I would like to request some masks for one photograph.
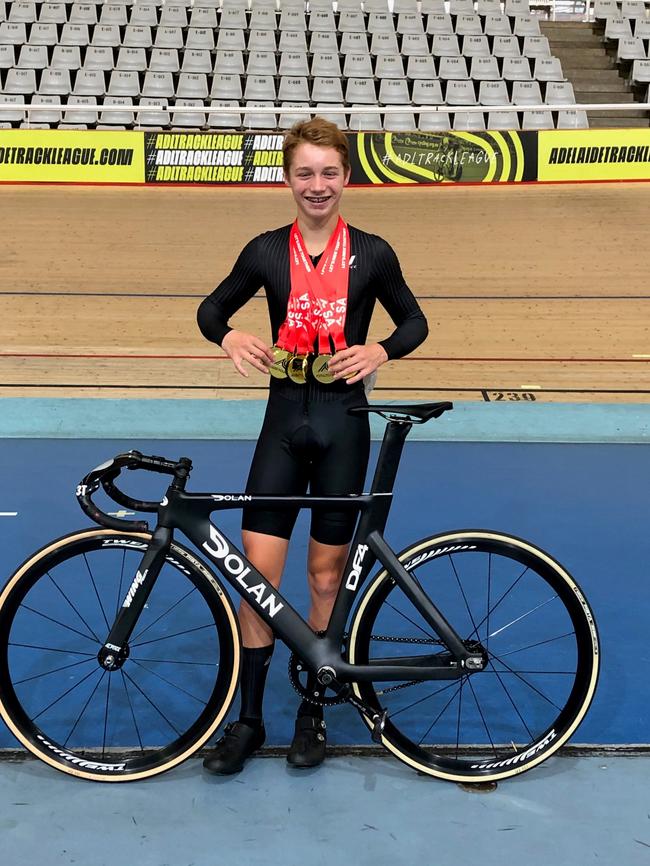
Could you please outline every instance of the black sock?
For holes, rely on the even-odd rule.
[[[274,644],[258,648],[243,648],[242,657],[242,669],[240,687],[241,699],[239,720],[252,727],[258,727],[263,725],[263,718],[262,707],[265,684],[268,670],[274,648]]]
[[[315,704],[303,699],[298,709],[297,716],[310,716],[322,720],[323,716],[323,709],[321,705]],[[307,687],[310,692],[312,692],[316,689],[318,684],[315,673],[309,672],[307,678]]]

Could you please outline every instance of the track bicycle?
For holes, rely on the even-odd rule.
[[[447,531],[415,542],[396,554],[383,537],[404,442],[413,424],[437,418],[453,406],[448,402],[407,405],[373,405],[349,410],[380,413],[387,421],[370,493],[341,497],[285,496],[185,492],[192,465],[189,459],[170,460],[133,451],[117,456],[88,473],[75,492],[82,508],[101,528],[86,528],[51,542],[29,558],[11,577],[0,596],[0,713],[12,732],[31,753],[57,769],[84,779],[116,782],[143,779],[175,767],[207,743],[225,719],[237,690],[241,651],[238,619],[221,578],[249,603],[291,651],[289,674],[296,691],[312,702],[325,705],[348,702],[358,710],[373,739],[420,773],[454,781],[487,782],[513,776],[536,766],[558,750],[576,730],[592,702],[598,677],[599,647],[596,624],[587,600],[568,572],[548,554],[527,541],[503,533],[481,530]],[[352,509],[360,514],[328,629],[318,635],[211,520],[215,511],[244,507]],[[125,469],[159,473],[173,477],[161,502],[138,500],[120,490],[114,482]],[[91,498],[100,488],[125,509],[158,514],[153,532],[144,521],[122,519],[103,512]],[[201,557],[173,537],[178,529],[197,547]],[[307,672],[317,673],[317,686],[307,687]]]

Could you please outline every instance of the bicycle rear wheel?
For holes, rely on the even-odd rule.
[[[129,641],[129,655],[120,669],[109,672],[99,665],[97,655],[138,568],[151,535],[92,529],[74,533],[50,544],[31,557],[8,582],[0,596],[0,713],[12,732],[33,754],[57,769],[82,778],[105,781],[129,781],[156,775],[180,763],[212,736],[228,710],[236,691],[239,672],[240,646],[237,619],[231,603],[214,574],[188,550],[174,542]]]
[[[489,659],[484,671],[463,674],[454,680],[383,682],[362,682],[354,684],[356,694],[378,711],[388,711],[382,742],[392,753],[418,771],[452,781],[495,781],[526,771],[551,755],[572,735],[588,710],[596,687],[599,664],[599,645],[595,621],[586,599],[570,575],[546,553],[521,539],[498,533],[466,531],[439,535],[420,541],[399,554],[399,560],[417,580],[464,641],[479,643]],[[368,585],[353,616],[348,647],[348,660],[357,664],[447,652],[430,627],[384,569]]]

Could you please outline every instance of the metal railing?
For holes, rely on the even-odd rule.
[[[38,115],[60,111],[63,116],[67,112],[83,112],[90,115],[131,114],[136,115],[164,113],[178,115],[188,114],[231,115],[279,115],[283,114],[298,115],[332,114],[378,116],[382,115],[475,114],[498,112],[517,113],[575,111],[650,111],[650,101],[626,103],[559,103],[480,105],[448,105],[422,106],[418,105],[386,106],[341,106],[336,104],[318,109],[312,105],[258,106],[242,104],[229,106],[197,105],[102,105],[55,102],[44,104],[34,104],[3,101],[0,94],[0,112],[21,112],[26,123],[38,123]]]

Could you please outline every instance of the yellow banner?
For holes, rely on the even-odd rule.
[[[538,138],[538,181],[577,181],[650,179],[650,129],[601,129],[541,131]]]
[[[0,130],[0,182],[140,183],[144,183],[144,132],[65,130],[23,130]]]

